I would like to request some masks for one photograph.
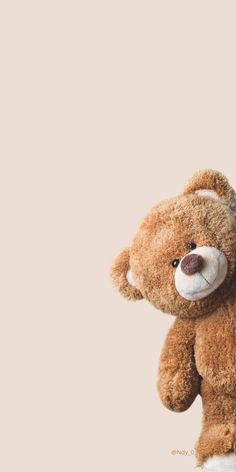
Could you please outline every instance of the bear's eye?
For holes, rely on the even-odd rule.
[[[191,250],[195,250],[197,246],[194,242],[192,242],[188,244],[188,249]]]
[[[180,261],[178,260],[180,259],[174,259],[171,264],[172,264],[173,267],[176,268],[178,267]]]

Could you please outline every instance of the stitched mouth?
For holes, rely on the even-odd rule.
[[[210,287],[211,284],[212,285],[200,271],[200,274]],[[214,282],[216,279],[216,277],[213,282],[214,284]]]
[[[202,288],[204,289],[192,291],[184,291],[183,289],[183,291],[186,295],[190,295],[202,293],[208,289],[210,287],[214,285],[215,281],[216,281],[218,276],[218,271],[216,276],[213,281],[213,282],[210,283],[202,273],[201,272],[199,273],[206,282],[208,285],[209,286]]]

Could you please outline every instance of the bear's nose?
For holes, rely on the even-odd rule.
[[[204,261],[203,257],[197,254],[191,254],[189,255],[188,255],[182,260],[181,265],[181,270],[187,275],[192,275],[198,272],[202,269],[204,262]]]

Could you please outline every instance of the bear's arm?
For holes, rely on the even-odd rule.
[[[175,411],[183,411],[189,408],[192,403],[199,392],[200,388],[200,382],[201,378],[198,373],[196,368],[194,354],[195,330],[195,324],[194,320],[185,320],[177,319],[174,324],[169,330],[161,356],[159,369],[158,388],[162,402],[168,409]]]

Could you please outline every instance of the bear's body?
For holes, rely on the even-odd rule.
[[[220,393],[226,393],[236,396],[236,308],[236,302],[234,301],[231,303],[227,302],[214,313],[214,317],[208,316],[196,319],[195,355],[195,360],[197,369],[202,378],[208,382]]]
[[[177,320],[169,331],[161,358],[158,383],[161,398],[166,407],[174,411],[184,411],[190,406],[199,392],[202,396],[203,404],[203,424],[202,433],[196,447],[197,457],[200,464],[217,453],[221,455],[235,450],[236,444],[236,308],[236,302],[232,301],[217,310],[213,317],[208,315],[192,320]]]
[[[203,171],[195,175],[190,181],[183,194],[173,199],[161,203],[152,209],[141,225],[130,247],[122,252],[113,263],[112,274],[114,282],[122,294],[128,299],[135,300],[145,298],[161,311],[175,315],[177,318],[168,333],[161,357],[158,380],[158,388],[163,404],[173,411],[184,411],[191,405],[197,395],[201,393],[203,404],[203,419],[202,432],[196,446],[198,464],[218,470],[228,470],[236,465],[236,210],[236,195],[225,177],[215,171]]]

